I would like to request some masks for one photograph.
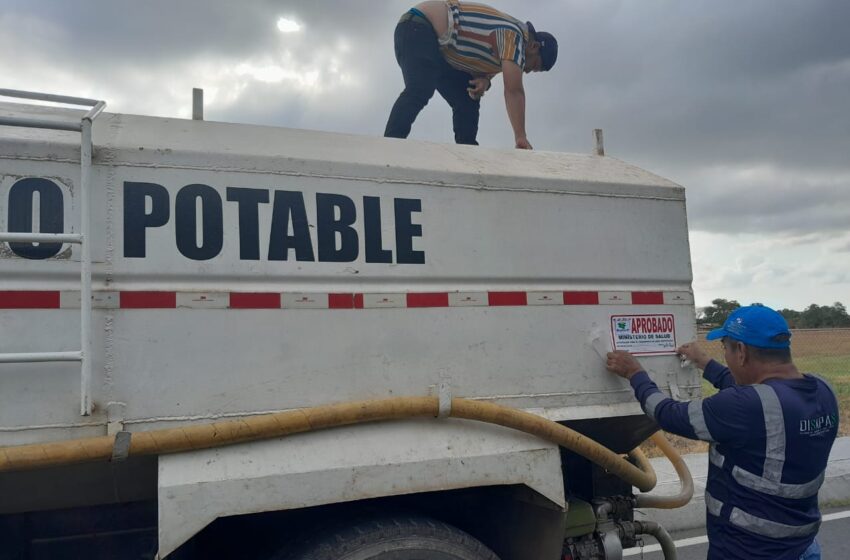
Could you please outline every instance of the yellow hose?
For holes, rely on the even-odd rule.
[[[634,449],[630,454],[638,466],[632,464],[617,454],[593,440],[565,426],[530,413],[490,403],[456,398],[452,400],[451,416],[500,425],[531,434],[571,450],[601,466],[611,473],[639,488],[642,492],[647,492],[656,486],[656,475],[650,463],[639,448]]]
[[[128,455],[148,455],[181,452],[278,437],[309,431],[368,422],[416,417],[437,417],[439,412],[439,399],[435,397],[398,397],[386,399],[343,403],[248,417],[240,419],[144,432],[133,432]],[[490,403],[453,398],[450,416],[501,425],[534,435],[567,448],[591,460],[644,492],[651,490],[656,485],[656,476],[649,462],[638,448],[630,453],[637,466],[598,443],[560,424],[526,412]],[[0,448],[0,472],[4,472],[103,460],[112,458],[115,436],[97,437],[40,444]]]
[[[694,490],[693,480],[690,471],[681,456],[670,443],[660,430],[650,438],[670,461],[677,473],[681,485],[680,492],[676,495],[670,496],[641,494],[636,497],[636,506],[643,508],[672,509],[684,506],[691,500]]]

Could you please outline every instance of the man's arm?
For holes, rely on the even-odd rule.
[[[701,434],[705,437],[700,437],[700,429],[694,427],[690,420],[688,412],[688,403],[682,403],[666,397],[650,378],[636,358],[627,352],[621,351],[616,351],[607,354],[607,368],[612,372],[628,380],[632,386],[634,393],[645,413],[656,421],[665,431],[692,439],[711,439],[710,434]]]
[[[696,342],[689,342],[681,346],[677,349],[677,353],[704,371],[703,377],[714,385],[717,389],[721,390],[735,385],[736,383],[729,369],[710,358],[706,352],[702,350]]]
[[[725,389],[737,385],[728,367],[724,366],[712,359],[708,363],[704,369],[703,377],[714,385],[719,390]]]
[[[523,84],[523,75],[522,68],[511,60],[502,60],[502,68],[505,100],[508,117],[514,132],[516,148],[525,149],[533,149],[527,138],[525,127],[525,94]]]
[[[750,422],[747,418],[747,396],[740,390],[723,391],[709,398],[683,402],[666,397],[643,369],[639,362],[627,352],[617,351],[608,354],[607,368],[614,373],[628,379],[644,411],[658,423],[664,430],[687,438],[738,445],[746,439]]]

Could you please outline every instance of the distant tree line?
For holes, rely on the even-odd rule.
[[[778,310],[785,318],[791,328],[835,328],[850,327],[850,315],[844,305],[838,301],[830,306],[820,306],[816,304],[812,304],[801,311],[786,309]],[[709,306],[699,309],[697,315],[697,323],[702,326],[709,327],[721,326],[731,312],[742,306],[738,301],[719,298],[713,300]]]

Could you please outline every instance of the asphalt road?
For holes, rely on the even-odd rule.
[[[822,549],[822,560],[842,560],[850,557],[848,550],[848,536],[850,532],[850,510],[837,509],[839,510],[822,510],[823,522],[817,537]],[[678,560],[705,560],[708,548],[704,530],[693,530],[688,532],[676,533],[672,535],[677,547]],[[648,537],[642,553],[639,548],[624,550],[624,560],[662,560],[663,558],[658,546],[649,542],[655,539]]]

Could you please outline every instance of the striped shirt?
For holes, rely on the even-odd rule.
[[[502,60],[510,60],[523,69],[525,62],[525,51],[528,38],[527,26],[518,20],[493,8],[482,4],[447,0],[449,11],[449,28],[446,35],[440,39],[441,52],[451,66],[474,75],[490,75],[502,72]]]

